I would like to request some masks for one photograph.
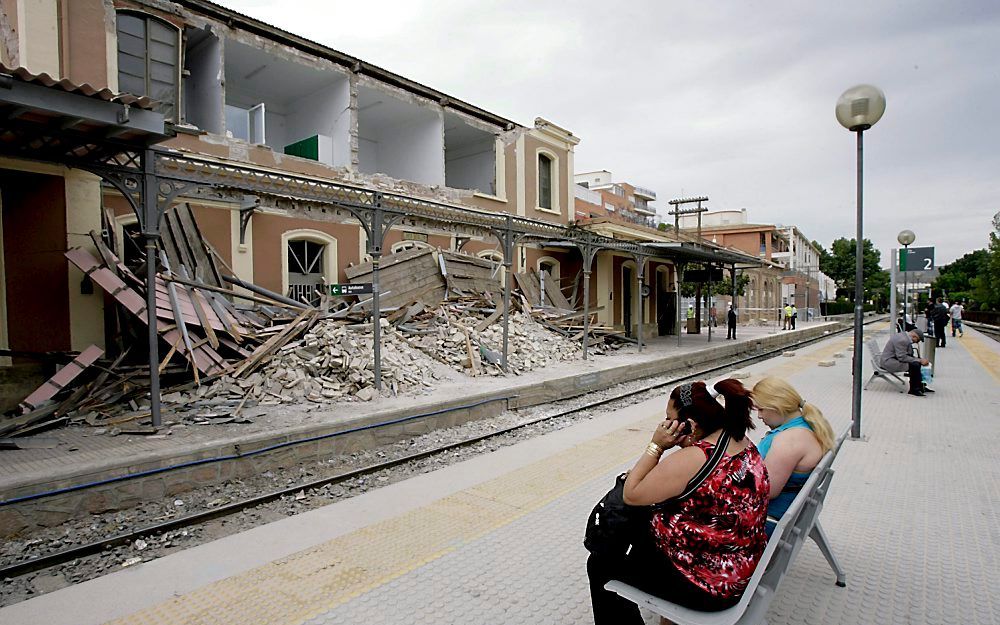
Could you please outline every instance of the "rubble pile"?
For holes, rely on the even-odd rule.
[[[322,320],[300,338],[282,346],[260,370],[241,378],[225,375],[215,383],[184,395],[191,400],[220,398],[245,402],[250,406],[269,406],[307,401],[321,403],[339,400],[371,400],[377,395],[374,387],[373,334],[370,324],[352,325],[332,320]],[[384,390],[393,394],[427,391],[438,377],[427,365],[426,357],[408,344],[389,328],[384,328],[381,346],[381,370]]]

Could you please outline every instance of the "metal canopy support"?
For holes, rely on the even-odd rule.
[[[682,309],[681,290],[682,272],[683,274],[684,263],[679,262],[675,264],[674,280],[676,296],[677,322],[677,346],[681,348],[682,318],[683,311]]]
[[[148,336],[148,352],[150,372],[150,409],[152,425],[156,429],[162,424],[161,415],[158,343],[155,278],[156,276],[157,242],[159,238],[159,213],[157,205],[157,183],[154,167],[152,150],[144,150],[142,158],[142,174],[141,191],[142,209],[139,217],[145,242],[146,262],[146,297]],[[183,320],[178,318],[177,323],[182,324]]]
[[[708,342],[711,342],[712,338],[712,331],[713,317],[712,312],[713,296],[713,292],[712,272],[714,268],[712,264],[708,264],[708,308],[707,312],[708,318],[707,322],[708,328]]]
[[[582,349],[583,359],[586,360],[588,355],[589,335],[589,326],[590,282],[590,277],[594,259],[601,246],[594,243],[588,233],[583,236],[582,240],[575,241],[582,256],[583,280],[584,284],[583,295],[584,302],[583,321],[583,345]]]
[[[636,279],[637,283],[635,291],[638,297],[638,307],[639,311],[637,329],[637,338],[638,350],[641,354],[643,347],[644,301],[643,290],[645,283],[645,278],[644,274],[647,257],[641,254],[633,254],[637,267],[637,274]],[[630,301],[627,305],[631,305]]]
[[[373,342],[374,357],[373,362],[374,386],[377,391],[382,391],[381,356],[381,317],[379,275],[381,258],[385,235],[399,219],[403,217],[403,214],[393,212],[387,217],[382,206],[382,194],[375,193],[374,208],[367,210],[350,210],[360,221],[367,234],[368,252],[372,259],[372,308]]]
[[[503,313],[502,317],[503,337],[501,357],[501,368],[505,373],[509,373],[509,318],[511,294],[513,277],[513,265],[514,249],[517,242],[528,234],[514,230],[514,216],[506,213],[504,228],[490,228],[491,232],[498,240],[502,249],[504,271],[503,300]]]

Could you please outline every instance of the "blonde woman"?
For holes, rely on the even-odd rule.
[[[832,428],[819,409],[804,400],[796,390],[785,380],[774,377],[766,377],[755,385],[752,392],[758,416],[770,429],[758,445],[759,452],[764,459],[770,480],[770,502],[768,508],[767,532],[769,537],[777,522],[788,508],[824,454],[832,448],[834,441]]]

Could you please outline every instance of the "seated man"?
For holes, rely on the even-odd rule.
[[[888,371],[897,373],[907,371],[909,372],[909,394],[923,397],[928,390],[922,383],[921,366],[929,365],[929,360],[921,358],[919,359],[912,355],[912,344],[920,342],[923,338],[923,333],[918,327],[906,332],[899,332],[890,337],[881,355],[880,362],[881,366]]]

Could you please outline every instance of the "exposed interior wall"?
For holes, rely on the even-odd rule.
[[[358,87],[358,134],[359,168],[361,172],[372,174],[381,173],[400,179],[430,185],[445,185],[444,140],[444,125],[442,112],[435,107],[412,102],[405,102],[387,93],[363,85]]]
[[[248,140],[247,136],[236,122],[244,115],[242,126],[246,127],[245,112],[263,102],[265,113],[264,143],[278,153],[284,153],[286,147],[301,140],[318,135],[320,148],[317,160],[327,165],[347,166],[350,162],[350,84],[345,74],[332,68],[323,69],[301,63],[290,55],[284,56],[274,49],[257,48],[233,39],[226,39],[224,58],[226,131],[233,137]]]
[[[184,121],[208,132],[219,134],[224,133],[224,94],[222,64],[223,53],[221,40],[211,32],[196,28],[186,28],[184,32],[185,38],[184,67],[188,73],[183,79],[182,92]]]
[[[450,187],[474,190],[491,195],[497,195],[497,177],[496,138],[494,134],[473,126],[458,115],[445,110],[444,115],[445,175],[446,185]]]
[[[2,194],[3,248],[8,342],[12,350],[35,351],[67,351],[71,349],[70,321],[68,289],[68,263],[63,255],[67,249],[65,187],[63,177],[5,170],[0,173],[0,190]]]
[[[59,54],[60,46],[58,22],[58,6],[56,0],[18,0],[17,6],[18,12],[19,34],[18,40],[20,64],[34,73],[46,73],[54,77],[60,76],[60,61]]]

